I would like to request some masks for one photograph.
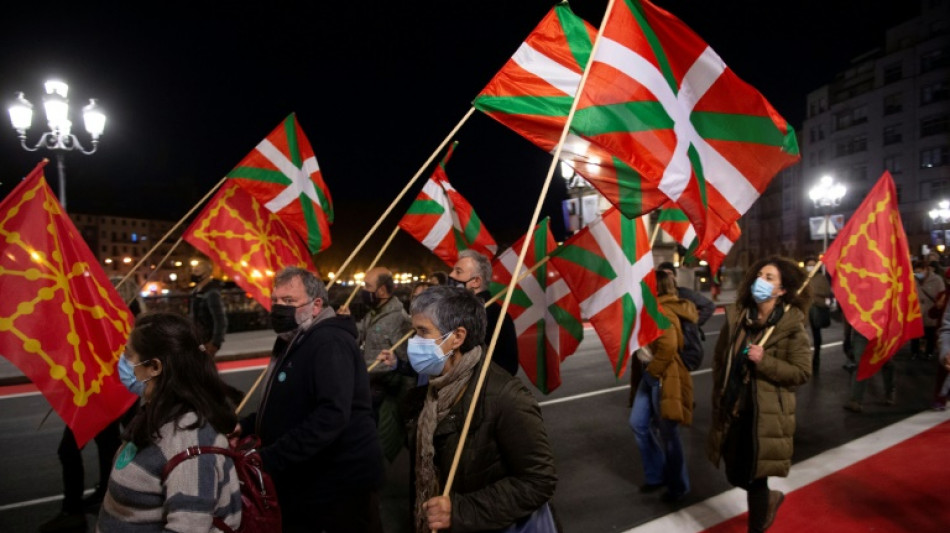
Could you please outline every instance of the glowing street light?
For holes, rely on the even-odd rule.
[[[91,149],[85,149],[72,131],[72,123],[69,119],[68,85],[62,81],[50,80],[45,83],[45,95],[43,103],[49,130],[41,135],[40,139],[31,147],[27,142],[27,131],[32,125],[33,111],[34,105],[26,99],[23,92],[18,92],[16,99],[8,109],[13,128],[17,131],[22,147],[28,151],[36,151],[41,148],[56,152],[59,182],[59,194],[61,206],[66,207],[64,152],[75,150],[87,155],[93,154],[98,148],[99,138],[104,131],[106,116],[102,111],[95,99],[90,99],[90,103],[83,108],[84,127],[91,137]]]
[[[820,178],[819,183],[810,189],[809,193],[809,197],[813,202],[815,206],[823,211],[824,217],[824,231],[823,254],[827,249],[828,244],[830,213],[832,208],[839,206],[846,193],[846,187],[840,183],[835,183],[833,177],[826,175]]]

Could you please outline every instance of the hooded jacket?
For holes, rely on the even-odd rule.
[[[764,358],[754,367],[751,394],[755,433],[748,438],[753,438],[756,454],[752,480],[770,476],[786,476],[790,468],[793,451],[793,438],[795,430],[796,388],[809,380],[812,370],[812,351],[805,325],[805,317],[800,309],[793,307],[784,313],[764,346]],[[736,458],[722,456],[722,448],[729,425],[720,414],[719,400],[723,390],[726,363],[736,339],[744,314],[737,304],[726,307],[726,321],[720,333],[714,352],[713,371],[712,424],[707,444],[707,455],[714,465],[718,465],[721,458],[728,462]]]
[[[696,322],[698,318],[698,312],[694,303],[671,294],[658,297],[663,315],[671,322],[671,327],[664,330],[663,334],[649,345],[654,357],[644,370],[660,380],[661,388],[660,409],[662,418],[688,425],[692,424],[693,406],[693,386],[691,376],[679,354],[685,343],[680,323],[680,319]]]

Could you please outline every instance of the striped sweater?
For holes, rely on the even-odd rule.
[[[190,430],[181,428],[194,423],[197,418],[196,413],[187,413],[177,421],[162,425],[159,441],[138,451],[131,442],[123,444],[118,453],[109,479],[108,490],[100,510],[97,528],[99,532],[154,532],[166,531],[189,532],[217,531],[212,525],[213,516],[222,517],[226,524],[235,529],[240,525],[241,517],[240,487],[232,460],[222,455],[214,454],[201,455],[184,461],[170,472],[163,486],[161,478],[162,471],[168,460],[188,447],[196,445],[228,447],[227,438],[207,423],[199,428]]]

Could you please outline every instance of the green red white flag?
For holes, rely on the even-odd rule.
[[[523,370],[532,383],[544,394],[548,394],[561,385],[559,364],[566,358],[575,352],[583,338],[583,326],[579,304],[558,271],[547,261],[517,284],[508,307],[508,312],[514,323],[518,340],[519,361]],[[549,219],[545,218],[538,225],[532,235],[522,271],[529,270],[543,260],[558,247],[549,227]],[[523,236],[519,241],[498,256],[493,266],[492,292],[496,293],[508,287],[524,240]]]
[[[700,38],[678,19],[644,0],[619,0],[608,15],[607,24],[565,145],[565,159],[627,216],[645,213],[670,200],[685,212],[700,236],[699,252],[705,249],[751,206],[778,171],[800,159],[793,130],[755,89],[738,78]],[[473,104],[549,151],[553,148],[551,130],[560,132],[581,77],[582,67],[589,55],[593,31],[562,5],[548,16]]]
[[[568,240],[553,255],[551,261],[568,285],[580,304],[582,316],[589,317],[603,344],[616,376],[622,376],[634,351],[657,338],[670,324],[660,312],[656,296],[656,285],[653,260],[648,234],[642,220],[625,218],[616,208],[612,208]]]
[[[329,225],[333,223],[334,215],[331,197],[310,144],[297,120],[295,114],[291,114],[263,140],[228,175],[272,212],[276,214],[306,242],[311,253],[315,254],[327,248],[331,243]]]
[[[659,211],[658,222],[661,229],[687,250],[687,258],[694,257],[705,260],[709,263],[711,272],[716,272],[735,243],[742,234],[737,222],[733,222],[727,229],[727,231],[714,240],[711,246],[701,253],[696,253],[699,242],[695,231],[687,216],[681,209],[673,208],[664,208]]]
[[[183,238],[208,257],[239,286],[267,310],[271,307],[271,293],[275,274],[287,266],[297,266],[316,273],[310,253],[298,235],[284,224],[282,220],[235,183],[229,182],[223,186],[184,233]]]
[[[497,251],[497,245],[468,201],[449,183],[445,169],[447,163],[453,153],[458,142],[454,142],[419,194],[397,225],[415,238],[451,267],[457,262],[459,250],[472,249],[481,253],[492,259]]]

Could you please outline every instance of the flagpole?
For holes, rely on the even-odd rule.
[[[822,260],[818,260],[813,270],[808,275],[805,281],[796,293],[796,295],[800,295],[805,289],[823,264]],[[756,344],[764,347],[777,325],[771,325],[766,331],[762,339]],[[729,373],[731,369],[732,357],[728,357],[727,363],[724,376],[723,389],[724,392],[728,379]],[[783,311],[787,313],[790,309],[791,305],[790,303],[785,305]]]
[[[540,217],[540,213],[554,173],[557,168],[565,140],[570,130],[570,125],[577,109],[579,100],[589,75],[590,69],[599,47],[604,30],[615,0],[609,0],[605,13],[574,97],[561,134],[553,154],[551,163],[528,228],[527,233],[531,232]],[[459,441],[442,495],[447,497],[451,490],[474,413],[502,326],[517,280],[517,276],[512,276],[485,357],[460,436]],[[526,238],[520,251],[514,272],[519,272],[523,265],[531,240]]]
[[[397,225],[389,237],[385,242],[369,266],[366,270],[368,272],[374,268],[400,229],[398,225]],[[356,285],[345,302],[340,307],[347,308],[350,303],[351,303],[355,296],[362,288],[360,285]]]
[[[657,239],[660,228],[660,224],[658,219],[657,222],[653,229],[650,241],[650,245],[651,249],[652,249],[656,239]]]
[[[159,271],[168,258],[177,248],[181,243],[184,237],[179,237],[176,242],[162,258],[156,266],[154,270],[150,271],[144,282],[139,286],[135,296],[132,297],[129,301],[125,302],[127,306],[131,304],[142,290],[142,289],[146,287],[149,281],[155,273]]]
[[[355,256],[361,249],[383,221],[416,181],[423,173],[451,139],[471,116],[475,110],[473,105],[469,110],[438,146],[396,197],[350,254],[336,272],[336,277],[327,284],[328,289],[334,284],[335,280],[340,278],[340,274],[344,271]]]
[[[252,386],[244,396],[242,400],[235,410],[235,414],[239,414],[249,400],[256,389],[260,384],[266,373],[267,369],[266,367],[260,374]]]
[[[518,282],[522,281],[550,259],[552,255],[547,255],[518,278]],[[508,287],[506,287],[497,294],[485,302],[484,307],[486,308],[497,301],[499,299],[508,292]],[[390,351],[393,351],[406,342],[413,333],[413,331],[409,331],[392,346],[390,347]],[[370,365],[367,370],[368,372],[374,370],[380,363],[379,359]]]
[[[155,251],[170,235],[174,232],[218,189],[223,185],[228,178],[224,177],[187,212],[158,242],[156,242],[140,261],[134,265],[130,271],[124,276],[116,286],[117,289],[122,286],[133,274]]]

